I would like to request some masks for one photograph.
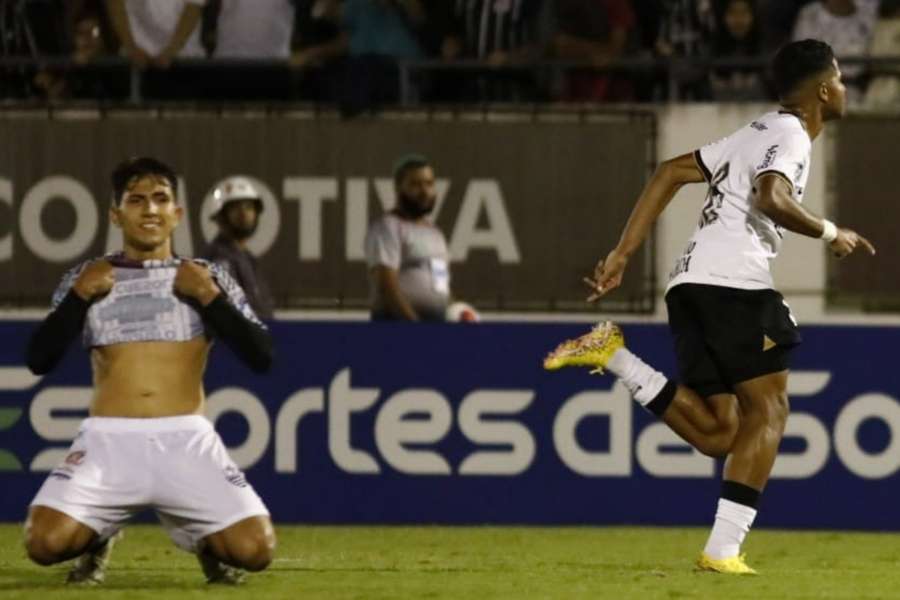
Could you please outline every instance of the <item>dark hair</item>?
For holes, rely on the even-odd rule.
[[[399,185],[409,171],[415,170],[431,166],[430,162],[424,155],[418,154],[407,154],[398,159],[394,164],[393,174],[395,184]]]
[[[177,187],[177,176],[174,170],[166,164],[152,157],[130,157],[115,167],[111,176],[114,204],[118,206],[123,195],[133,181],[146,177],[160,177],[166,180],[175,194]]]
[[[779,49],[772,60],[772,74],[774,86],[779,98],[785,98],[798,87],[797,86],[811,77],[832,68],[834,57],[833,50],[827,43],[812,39],[806,39],[786,44]]]

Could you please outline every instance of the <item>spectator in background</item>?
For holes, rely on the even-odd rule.
[[[205,58],[206,52],[201,43],[200,23],[205,0],[106,0],[111,22],[121,45],[121,50],[135,68],[153,67],[143,78],[142,90],[145,97],[170,99],[195,98],[201,95],[210,83],[204,73],[188,66],[172,66],[174,58]]]
[[[793,28],[800,10],[806,5],[819,0],[757,0],[757,14],[762,47],[766,55],[772,54],[791,39]]]
[[[434,170],[427,158],[419,155],[408,155],[400,159],[394,169],[396,207],[370,224],[365,241],[365,250],[369,273],[372,320],[388,321],[445,321],[450,297],[449,254],[444,234],[426,218],[433,210],[437,199]]]
[[[340,3],[335,0],[295,0],[296,13],[292,38],[292,48],[289,63],[293,68],[291,77],[293,82],[292,97],[309,101],[333,103],[337,100],[340,83],[340,73],[339,66],[343,57],[346,53],[346,42],[340,26]]]
[[[200,41],[199,24],[205,0],[167,0],[163,2],[156,0],[106,0],[111,21],[124,53],[134,65],[140,68],[151,66],[164,69],[169,67],[176,57],[193,58],[206,56]]]
[[[218,13],[216,21],[216,40],[213,58],[233,58],[287,60],[291,52],[291,40],[295,17],[295,6],[293,0],[218,0]]]
[[[253,311],[265,321],[273,318],[274,302],[268,284],[261,274],[256,259],[247,248],[247,242],[256,230],[263,207],[259,194],[251,182],[245,177],[230,177],[217,186],[213,193],[214,208],[212,218],[219,227],[219,232],[202,257],[222,266],[241,286]]]
[[[856,57],[868,55],[873,36],[878,10],[878,0],[819,0],[804,7],[800,12],[794,28],[793,39],[798,40],[811,38],[823,41],[830,45],[838,58]],[[860,101],[863,84],[864,67],[860,65],[852,65],[843,60],[841,68],[848,93],[848,100],[852,103]]]
[[[417,38],[416,30],[425,24],[425,12],[422,0],[319,0],[313,7],[313,11],[335,20],[342,31],[335,39],[324,44],[306,48],[294,54],[291,61],[294,66],[303,67],[345,57],[343,72],[338,90],[338,101],[344,115],[351,116],[395,102],[399,99],[400,82],[398,61],[424,58],[425,54]]]
[[[446,59],[460,58],[479,61],[491,67],[526,65],[539,59],[546,54],[549,38],[548,24],[552,22],[553,2],[545,0],[455,0],[456,42],[450,46],[458,49],[458,55],[445,55]],[[463,90],[461,99],[468,101],[499,100],[534,100],[538,96],[536,83],[530,74],[512,74],[506,73],[474,78],[467,75],[458,79]]]
[[[628,0],[556,0],[557,31],[553,39],[554,54],[561,59],[588,63],[597,69],[606,67],[624,54],[629,40],[629,35],[635,26],[635,17]],[[630,99],[631,91],[628,82],[607,73],[598,73],[596,69],[578,70],[567,74],[562,98],[568,101],[621,101]]]
[[[291,0],[210,0],[206,10],[213,14],[204,16],[207,24],[212,23],[214,28],[212,56],[217,59],[238,59],[249,62],[245,64],[227,64],[225,72],[216,72],[218,76],[209,78],[206,94],[219,98],[248,100],[283,99],[289,96],[291,89],[291,80],[287,62],[291,54],[291,46],[295,17],[295,3]]]
[[[709,56],[712,34],[715,28],[715,18],[712,0],[643,0],[634,4],[646,39],[650,40],[653,52],[657,57],[665,59],[700,59]],[[680,99],[695,100],[705,100],[710,98],[709,82],[706,67],[690,62],[676,62],[672,74],[678,89],[674,90]],[[655,100],[667,97],[669,73],[658,73],[649,99]]]
[[[870,54],[874,56],[900,56],[900,0],[882,0],[881,15],[876,24]],[[900,72],[895,68],[884,69],[880,68],[878,74],[870,82],[865,94],[864,103],[869,108],[897,107],[900,103]]]
[[[725,0],[717,15],[717,25],[712,44],[712,57],[719,59],[750,59],[761,57],[761,45],[754,0]],[[716,67],[710,74],[710,78],[713,97],[716,101],[744,101],[764,99],[766,94],[761,69],[756,67]]]
[[[124,93],[112,78],[108,77],[102,72],[86,69],[94,60],[110,53],[103,32],[103,24],[99,14],[88,10],[75,17],[72,34],[73,47],[70,57],[78,69],[73,71],[44,70],[38,73],[34,80],[35,87],[49,100],[57,100],[67,98],[79,98],[108,99],[118,89],[120,95]]]

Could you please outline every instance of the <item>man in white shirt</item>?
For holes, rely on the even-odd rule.
[[[843,257],[862,247],[873,255],[875,250],[864,237],[809,212],[801,204],[810,164],[811,143],[821,132],[826,121],[842,118],[846,108],[846,91],[831,46],[818,40],[801,40],[784,46],[773,59],[773,74],[783,110],[766,114],[724,139],[662,163],[641,194],[616,247],[597,266],[589,283],[592,302],[619,286],[630,255],[638,248],[660,214],[683,184],[708,182],[709,190],[698,226],[672,271],[666,297],[681,384],[671,381],[626,349],[620,328],[607,321],[577,340],[565,342],[546,358],[544,367],[551,370],[567,366],[587,366],[608,370],[621,379],[636,401],[660,418],[676,433],[706,455],[725,458],[722,492],[711,534],[698,562],[699,569],[731,574],[752,574],[739,549],[756,515],[757,504],[773,466],[789,412],[787,378],[791,351],[801,340],[796,323],[781,295],[774,290],[768,264],[779,250],[785,230],[824,240],[836,256]]]
[[[135,66],[142,68],[151,65],[160,68],[168,68],[174,58],[198,58],[206,55],[201,43],[199,23],[206,0],[107,0],[107,7],[112,24],[126,55]]]
[[[868,56],[873,37],[875,26],[878,19],[879,0],[821,0],[811,3],[802,8],[797,17],[792,36],[793,41],[811,38],[822,40],[832,47],[836,55],[842,58],[849,57]],[[863,65],[848,65],[844,70],[845,83],[847,83],[851,103],[858,101],[861,93],[861,86],[858,80],[864,70]]]
[[[394,176],[397,206],[371,223],[365,239],[365,250],[369,273],[372,319],[378,321],[445,321],[450,295],[449,253],[444,235],[428,218],[437,201],[435,174],[430,162],[424,156],[413,154],[400,158],[394,170]]]
[[[295,16],[295,5],[291,0],[222,0],[217,20],[216,35],[216,45],[213,54],[214,58],[243,58],[252,59],[287,60],[290,56],[292,35]]]

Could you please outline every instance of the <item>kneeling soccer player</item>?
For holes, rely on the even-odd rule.
[[[260,571],[270,565],[275,547],[275,536],[266,507],[229,456],[213,426],[203,415],[205,403],[202,379],[213,335],[221,338],[252,370],[267,371],[273,358],[271,334],[250,309],[242,290],[225,271],[207,262],[175,257],[170,237],[185,210],[177,203],[177,177],[170,167],[152,158],[134,158],[121,163],[112,174],[114,201],[108,216],[123,232],[123,252],[85,262],[68,272],[54,295],[50,313],[32,336],[27,352],[28,367],[39,375],[51,371],[79,332],[90,351],[94,385],[89,417],[83,422],[65,461],[52,471],[31,504],[26,524],[26,546],[29,557],[43,566],[78,558],[68,577],[71,583],[102,583],[112,544],[124,523],[138,511],[153,508],[175,544],[196,554],[209,583],[239,583],[243,570]]]

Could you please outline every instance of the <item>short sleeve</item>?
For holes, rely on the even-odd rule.
[[[398,228],[391,225],[389,218],[382,218],[372,223],[367,233],[365,241],[365,250],[367,265],[371,268],[378,266],[383,266],[393,269],[399,269],[401,265],[401,245]]]
[[[702,172],[707,182],[712,181],[712,174],[716,172],[721,159],[725,151],[727,137],[715,142],[705,145],[693,152],[695,161]]]
[[[800,131],[783,134],[773,138],[770,143],[763,144],[758,151],[758,156],[754,157],[752,178],[755,179],[766,172],[774,172],[780,174],[789,182],[794,182],[804,167],[811,149],[811,142],[804,132]]]

